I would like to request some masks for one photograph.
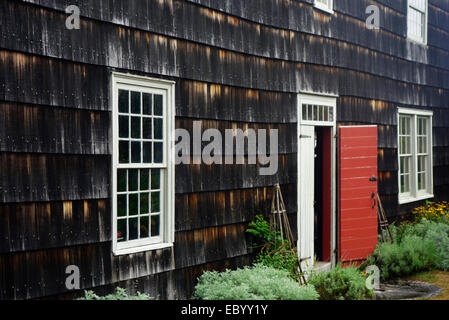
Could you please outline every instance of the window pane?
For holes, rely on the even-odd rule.
[[[140,114],[141,112],[141,93],[139,92],[132,92],[131,95],[131,113],[136,114]]]
[[[161,95],[154,95],[154,115],[161,116],[163,115],[163,96]]]
[[[129,111],[129,91],[123,90],[119,90],[119,112],[122,113],[128,113]]]
[[[150,212],[149,207],[149,197],[150,199],[149,193],[141,193],[140,196],[140,214],[147,214]]]
[[[155,118],[154,121],[154,138],[157,139],[163,139],[163,120],[158,118]]]
[[[152,190],[156,190],[160,189],[160,169],[155,169],[151,170],[151,177],[152,175],[151,182],[151,188]]]
[[[329,121],[329,108],[330,107],[326,106],[324,108],[324,121]]]
[[[131,126],[131,134],[132,138],[136,139],[140,139],[141,137],[141,118],[139,117],[132,117]]]
[[[127,191],[127,170],[118,170],[117,173],[117,191],[119,192],[123,192]]]
[[[152,119],[150,118],[143,118],[143,138],[146,139],[152,139]]]
[[[160,142],[155,142],[154,145],[154,163],[162,163],[163,161],[163,144]]]
[[[426,188],[426,174],[424,173],[419,173],[418,176],[418,190],[425,190]]]
[[[400,173],[402,174],[406,173],[410,173],[410,157],[401,157],[400,160],[401,160],[400,167]]]
[[[131,147],[131,158],[132,163],[140,163],[141,161],[141,142],[132,142]]]
[[[128,181],[129,191],[137,191],[138,189],[138,170],[134,169],[130,170],[129,171]]]
[[[409,175],[402,175],[401,178],[401,193],[405,193],[410,192],[410,182]]]
[[[143,145],[143,163],[152,163],[152,143],[150,142],[144,142]]]
[[[152,213],[156,213],[160,212],[160,192],[152,192],[151,195],[151,211]]]
[[[128,208],[129,208],[128,214],[129,216],[133,216],[138,215],[138,202],[139,204],[138,198],[139,198],[138,194],[129,194],[129,204]]]
[[[318,107],[317,109],[317,105],[313,105],[313,121],[317,121],[318,117],[317,112]]]
[[[149,217],[147,216],[140,218],[140,238],[148,238],[149,236]]]
[[[122,242],[127,241],[127,219],[121,219],[117,221],[117,238],[118,242]]]
[[[152,94],[144,93],[143,94],[143,114],[146,115],[152,115]]]
[[[426,171],[426,160],[427,156],[419,156],[418,159],[418,172],[422,172]]]
[[[151,217],[151,235],[152,237],[159,236],[160,234],[160,216],[158,215]]]
[[[313,105],[308,105],[308,120],[313,120]]]
[[[119,144],[119,163],[129,163],[129,142],[127,141],[120,141]]]
[[[418,145],[418,153],[427,153],[427,138],[425,137],[418,137],[417,141]]]
[[[410,154],[411,150],[411,138],[407,136],[403,136],[405,137],[400,137],[400,151],[399,149],[400,154]]]
[[[122,138],[129,138],[129,117],[125,116],[120,116],[119,119],[119,137]]]
[[[308,105],[304,104],[302,106],[302,118],[303,120],[307,120],[307,106]]]
[[[127,195],[118,195],[117,198],[117,213],[119,217],[122,217],[127,215]]]
[[[149,170],[145,169],[141,170],[140,171],[140,190],[142,191],[149,190]]]
[[[138,218],[131,218],[133,219],[129,219],[129,240],[134,240],[138,239]]]

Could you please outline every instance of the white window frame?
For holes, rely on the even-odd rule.
[[[318,9],[326,12],[330,14],[332,14],[334,13],[333,8],[333,0],[328,0],[329,2],[328,6],[327,6],[321,2],[314,0],[314,7]]]
[[[113,254],[118,255],[129,254],[146,251],[172,247],[174,243],[175,217],[175,198],[174,151],[175,109],[175,82],[152,78],[119,73],[112,73],[112,92],[111,96],[112,100],[112,146],[112,214]],[[165,96],[163,107],[164,113],[163,127],[164,139],[163,160],[163,164],[119,164],[119,134],[118,97],[119,89],[132,90],[151,93],[158,93]],[[117,169],[141,169],[162,168],[161,173],[164,172],[163,177],[161,176],[161,193],[160,238],[141,239],[118,243],[117,238]]]
[[[433,119],[433,111],[405,108],[398,108],[397,117],[398,128],[397,141],[398,148],[397,150],[398,172],[398,196],[399,204],[403,204],[428,199],[434,197],[433,190],[433,127],[432,123]],[[411,117],[410,129],[411,137],[411,153],[412,157],[410,167],[410,192],[405,193],[401,193],[401,183],[400,174],[401,170],[400,165],[400,154],[399,123],[401,114],[403,115]],[[427,141],[428,159],[426,166],[426,191],[419,191],[417,186],[418,182],[418,169],[417,125],[417,117],[428,117],[428,137]]]
[[[337,97],[333,95],[318,95],[311,93],[301,93],[298,98],[299,98],[299,121],[302,125],[323,126],[335,126],[336,122],[337,113],[337,104],[336,106]],[[312,105],[325,106],[332,109],[333,116],[332,120],[325,121],[313,120],[305,120],[303,117],[303,105]]]
[[[420,9],[416,8],[411,4],[411,0],[407,0],[407,38],[415,42],[422,44],[427,45],[428,35],[428,0],[425,0],[425,12],[424,17],[425,15],[424,30],[424,38],[418,37],[410,33],[409,16],[411,7],[417,10],[422,12]]]

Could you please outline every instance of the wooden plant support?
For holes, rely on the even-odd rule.
[[[382,203],[378,194],[377,193],[378,207],[379,205],[378,216],[378,221],[381,232],[382,241],[384,242],[388,241],[389,242],[393,242],[393,238],[385,212],[383,208]]]
[[[282,246],[290,244],[292,250],[295,250],[296,257],[298,261],[295,271],[299,278],[300,284],[305,285],[307,284],[306,279],[302,270],[301,265],[298,258],[298,250],[296,246],[287,214],[279,183],[274,186],[274,194],[271,206],[270,225],[270,231],[274,231],[276,235],[280,233]]]

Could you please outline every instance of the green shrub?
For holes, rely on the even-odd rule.
[[[284,247],[280,248],[272,251],[264,250],[256,257],[256,262],[275,269],[288,271],[291,278],[297,281],[298,279],[298,273],[295,271],[298,266],[298,260],[296,250],[292,249],[288,249]]]
[[[297,280],[299,276],[297,271],[298,265],[298,260],[296,248],[290,244],[287,240],[283,240],[279,232],[275,232],[274,230],[270,230],[270,225],[264,218],[262,215],[258,215],[253,222],[250,223],[247,232],[251,234],[256,238],[256,242],[260,248],[260,252],[256,258],[256,262],[276,269],[288,271],[292,279]]]
[[[439,260],[435,244],[434,242],[416,235],[411,235],[406,233],[401,236],[400,241],[396,240],[392,243],[379,243],[374,252],[367,260],[365,264],[368,265],[376,265],[380,270],[382,280],[387,280],[393,278],[409,275],[417,272],[431,269],[434,266],[435,262]]]
[[[360,300],[372,298],[374,292],[366,287],[366,279],[358,269],[354,267],[349,267],[343,268],[339,265],[330,271],[318,273],[319,274],[312,273],[309,279],[309,283],[315,287],[320,296],[320,300]]]
[[[85,291],[85,296],[81,298],[77,299],[78,300],[150,300],[154,299],[145,294],[137,293],[137,296],[130,296],[127,294],[125,289],[121,288],[116,288],[116,290],[114,294],[110,294],[106,296],[100,296],[96,295],[93,291]]]
[[[261,264],[257,264],[252,267],[247,267],[233,271],[229,270],[221,273],[215,272],[206,272],[201,276],[195,289],[195,298],[205,300],[318,300],[318,295],[313,286],[301,286],[289,277],[289,272],[265,266]]]

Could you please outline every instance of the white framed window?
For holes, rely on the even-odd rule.
[[[415,41],[425,44],[427,44],[427,31],[428,9],[428,0],[408,0],[407,21],[407,28],[408,38]]]
[[[305,125],[322,126],[328,126],[333,125],[336,121],[336,97],[332,96],[327,96],[307,94],[300,94],[299,96],[300,110],[301,114],[299,119],[300,123]]]
[[[333,0],[315,0],[314,2],[314,6],[319,9],[327,12],[332,14],[333,12]]]
[[[430,111],[402,108],[398,108],[398,162],[399,203],[401,204],[431,198],[433,197],[433,175],[432,140],[432,119],[433,113]]]
[[[174,129],[174,89],[175,83],[171,81],[113,73],[112,77],[113,119],[112,193],[113,209],[113,253],[117,255],[157,249],[172,246],[174,241],[174,175],[173,146],[174,140],[170,139]]]

